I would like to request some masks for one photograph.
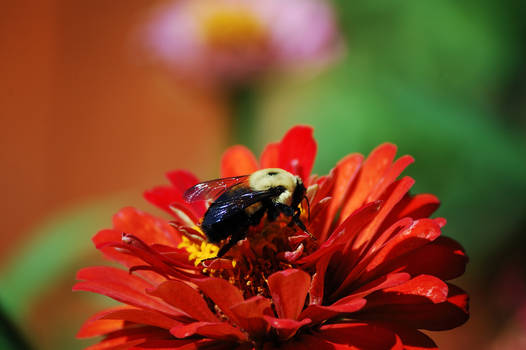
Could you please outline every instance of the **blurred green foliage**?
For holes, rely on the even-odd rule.
[[[281,131],[293,124],[302,123],[314,125],[319,148],[315,169],[318,173],[326,173],[341,157],[350,152],[368,153],[378,144],[388,141],[398,145],[400,154],[412,154],[417,161],[406,172],[417,180],[413,192],[429,192],[438,195],[443,204],[436,214],[448,218],[445,233],[462,241],[476,264],[499,247],[524,224],[523,215],[526,211],[526,171],[524,133],[516,129],[523,116],[507,114],[500,108],[520,63],[521,45],[521,27],[513,22],[515,3],[509,2],[507,7],[493,2],[421,2],[416,0],[400,2],[383,1],[361,2],[338,2],[340,20],[347,39],[348,50],[342,61],[314,80],[295,85],[294,91],[280,90],[280,94],[293,94],[294,98],[278,97],[291,115]]]

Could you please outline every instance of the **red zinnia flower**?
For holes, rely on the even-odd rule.
[[[396,146],[384,144],[375,149],[365,161],[360,154],[347,155],[326,177],[310,175],[317,149],[310,127],[299,126],[290,130],[281,141],[267,146],[258,162],[251,152],[243,146],[234,146],[224,154],[220,176],[226,177],[252,173],[260,168],[281,168],[302,177],[310,203],[310,222],[306,208],[302,208],[302,219],[316,239],[312,239],[296,227],[289,227],[287,217],[271,222],[264,220],[222,258],[200,261],[217,255],[218,247],[206,241],[198,225],[208,206],[205,202],[186,203],[183,198],[184,191],[198,182],[198,178],[184,170],[167,173],[171,185],[157,187],[145,193],[146,199],[173,215],[172,222],[132,208],[124,208],[114,218],[114,228],[101,231],[94,237],[95,244],[106,256],[125,265],[131,273],[113,267],[90,267],[79,271],[74,289],[104,294],[127,305],[102,311],[87,321],[79,332],[78,337],[104,336],[104,340],[89,349],[194,349],[199,348],[232,349],[312,348],[327,349],[436,349],[433,341],[419,330],[446,330],[459,326],[468,319],[468,296],[459,287],[445,282],[463,274],[467,258],[462,247],[452,239],[440,236],[445,219],[428,217],[438,208],[439,200],[431,194],[410,195],[408,191],[414,182],[410,177],[396,178],[414,160],[408,155],[394,161]]]

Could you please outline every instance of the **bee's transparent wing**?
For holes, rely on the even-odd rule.
[[[244,175],[240,176],[216,179],[200,183],[192,187],[185,191],[184,195],[184,199],[188,202],[193,202],[201,200],[214,200],[227,190],[229,188],[237,184],[244,182],[248,180],[249,175]]]

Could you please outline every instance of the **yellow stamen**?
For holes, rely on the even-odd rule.
[[[202,242],[200,245],[194,242],[183,236],[182,241],[178,246],[178,248],[186,250],[189,254],[189,260],[194,262],[195,266],[198,266],[202,260],[216,257],[219,251],[219,247],[211,243],[206,242]]]

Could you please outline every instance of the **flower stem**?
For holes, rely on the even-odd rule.
[[[253,150],[257,143],[256,135],[257,135],[256,129],[258,125],[257,120],[259,116],[257,102],[257,89],[252,85],[248,84],[244,84],[233,87],[230,93],[231,123],[231,133],[230,142],[244,145]]]

